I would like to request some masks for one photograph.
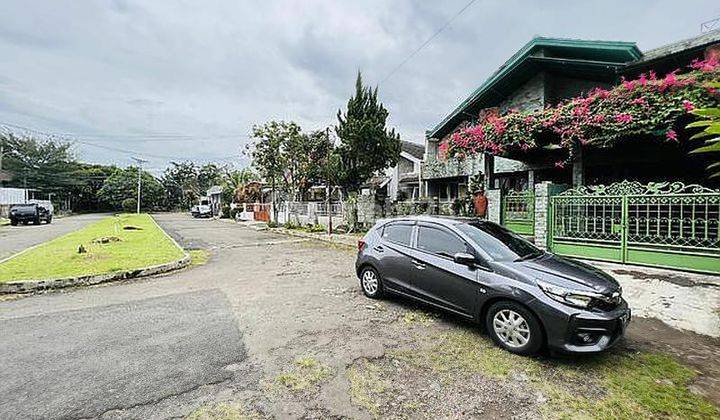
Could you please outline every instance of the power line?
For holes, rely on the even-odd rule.
[[[383,79],[381,80],[380,85],[386,81],[400,69],[404,65],[425,47],[435,38],[441,33],[458,17],[477,0],[471,0],[454,15],[450,19],[422,44],[418,48],[413,51],[401,62]]]
[[[0,122],[0,126],[7,131],[11,132],[15,131],[12,129],[25,131],[38,134],[53,139],[57,139],[99,148],[122,153],[126,153],[131,155],[138,154],[138,151],[131,150],[89,142],[75,138],[71,138],[63,134],[57,134],[44,132],[39,130],[10,123],[4,122]],[[148,153],[141,153],[145,156],[161,159],[179,160],[183,161],[188,160],[193,160],[186,157],[164,155]],[[229,156],[225,156],[201,158],[193,159],[195,160],[208,161],[219,160],[217,161],[229,160],[240,156],[231,155]]]

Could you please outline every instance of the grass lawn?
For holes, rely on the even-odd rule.
[[[169,262],[179,259],[184,255],[183,251],[175,245],[155,223],[149,215],[125,214],[106,218],[86,227],[43,244],[31,250],[0,264],[0,282],[23,280],[53,279],[137,269]],[[86,249],[87,253],[77,253],[80,244]],[[110,239],[105,244],[95,241],[101,238]],[[124,228],[128,226],[138,228],[130,230]]]

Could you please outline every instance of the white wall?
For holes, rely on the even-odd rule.
[[[0,188],[0,205],[4,205],[24,203],[26,198],[26,190],[18,188]]]

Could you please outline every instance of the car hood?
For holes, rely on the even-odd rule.
[[[563,287],[597,292],[604,294],[611,294],[620,288],[619,283],[608,274],[590,265],[551,254],[545,254],[540,257],[532,260],[502,263],[508,268],[519,273],[532,280],[540,280]]]

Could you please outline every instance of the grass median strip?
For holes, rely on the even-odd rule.
[[[0,283],[10,281],[55,279],[133,270],[171,262],[182,258],[184,253],[157,225],[149,215],[122,214],[117,216],[110,216],[84,228],[52,240],[8,260],[0,264]]]

